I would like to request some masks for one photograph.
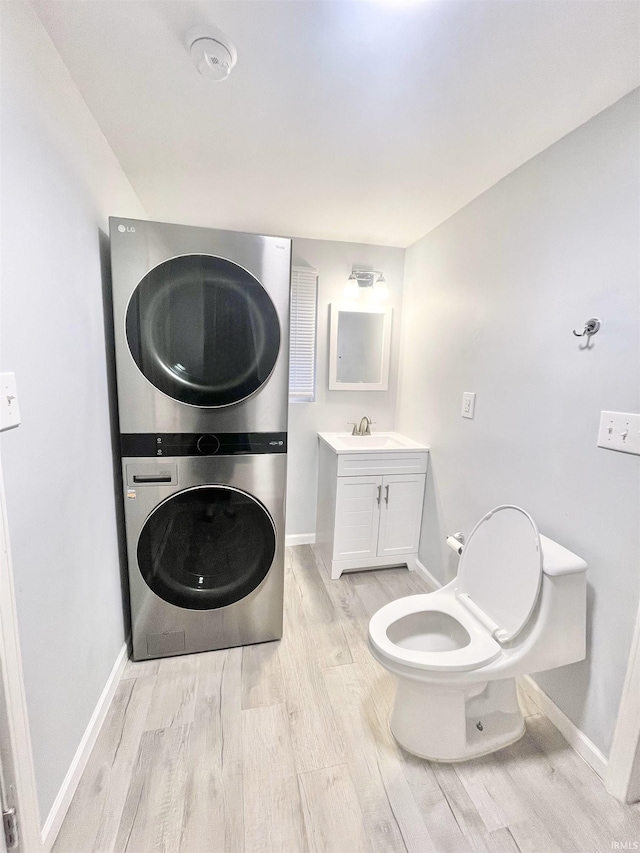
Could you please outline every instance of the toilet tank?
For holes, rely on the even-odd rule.
[[[582,660],[586,657],[586,577],[587,563],[575,554],[547,537],[540,535],[543,560],[543,571],[538,602],[527,627],[511,644],[517,658],[526,657],[526,672],[530,673],[550,669]]]
[[[588,567],[586,562],[581,558],[556,542],[541,534],[540,534],[543,556],[543,572],[548,577],[562,577],[574,574],[584,574]]]

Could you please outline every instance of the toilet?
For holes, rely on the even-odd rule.
[[[375,613],[369,623],[368,642],[374,658],[399,679],[390,725],[394,738],[407,752],[434,761],[460,761],[487,754],[516,741],[524,734],[524,719],[517,700],[516,677],[582,661],[586,652],[586,562],[539,532],[533,518],[519,506],[501,505],[485,515],[474,528],[462,551],[458,575],[453,581],[433,593],[412,595],[390,602]]]

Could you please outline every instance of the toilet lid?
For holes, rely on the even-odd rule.
[[[478,608],[481,616],[487,616],[487,624],[494,628],[493,635],[501,642],[507,642],[515,637],[528,621],[538,598],[542,573],[542,553],[539,534],[535,522],[527,512],[516,506],[504,505],[496,508],[483,517],[473,530],[464,546],[459,566],[457,589],[457,596],[473,611]]]

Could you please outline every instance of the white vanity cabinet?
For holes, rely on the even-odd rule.
[[[340,434],[319,434],[319,453],[318,502],[316,541],[333,578],[338,578],[344,571],[402,565],[414,568],[418,550],[429,449],[396,434],[388,433],[380,435],[353,437]]]

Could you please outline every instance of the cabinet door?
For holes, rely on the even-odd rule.
[[[390,475],[382,478],[382,496],[377,555],[383,557],[415,553],[418,551],[425,482],[425,474],[408,475]]]
[[[333,557],[334,560],[359,559],[376,556],[377,550],[382,484],[382,478],[378,476],[338,478],[336,505],[336,522]]]

